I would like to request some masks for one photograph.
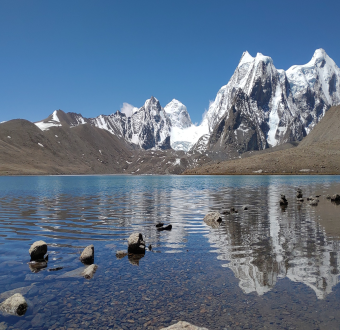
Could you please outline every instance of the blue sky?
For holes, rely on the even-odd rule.
[[[139,108],[152,95],[159,99],[163,107],[175,97],[185,104],[194,122],[200,122],[203,113],[220,88],[227,83],[234,71],[242,54],[246,49],[253,56],[260,52],[273,58],[275,67],[287,70],[291,65],[308,63],[316,48],[324,48],[330,57],[340,66],[339,17],[340,1],[234,1],[206,0],[110,1],[66,0],[51,1],[1,0],[0,5],[0,121],[19,118],[35,121],[43,119],[56,109],[80,113],[87,117],[112,113],[121,108],[125,101]]]

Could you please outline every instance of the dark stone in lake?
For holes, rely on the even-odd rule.
[[[170,224],[168,225],[167,226],[158,228],[159,231],[170,230],[172,229],[172,225]]]
[[[157,229],[158,228],[163,226],[165,224],[163,223],[159,223],[157,224],[156,225]]]

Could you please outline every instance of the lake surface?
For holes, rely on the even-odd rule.
[[[326,194],[340,193],[340,176],[94,176],[39,176],[35,177],[0,177],[0,303],[9,293],[22,292],[30,306],[23,317],[0,314],[0,329],[159,329],[182,320],[211,329],[340,329],[340,288],[339,284],[340,256],[340,206],[325,199]],[[153,245],[143,258],[116,258],[117,250],[127,250],[127,239],[132,232],[142,232],[147,245]],[[32,272],[28,264],[30,260],[28,248],[36,240],[44,240],[48,245],[49,260],[47,267],[38,272]],[[94,244],[97,271],[91,280],[83,279],[76,270],[83,267],[78,257],[88,244]],[[232,207],[238,208],[238,214],[222,215],[222,224],[217,228],[211,228],[202,221],[208,211],[219,211]],[[317,207],[295,201],[296,190],[300,186],[305,197],[319,195],[320,203]],[[172,223],[172,231],[157,231],[155,225],[159,222]],[[281,193],[286,195],[289,202],[287,209],[280,208],[279,201]],[[243,210],[243,205],[249,205],[248,210]]]

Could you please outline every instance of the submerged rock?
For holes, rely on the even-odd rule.
[[[128,253],[125,251],[117,251],[116,254],[117,259],[121,259],[125,257]]]
[[[2,303],[0,305],[0,310],[12,315],[16,315],[21,316],[25,314],[28,306],[26,301],[24,297],[19,293],[17,293],[12,296],[8,298]]]
[[[163,226],[165,224],[163,223],[159,223],[157,224],[156,225],[157,229],[158,228]]]
[[[83,251],[80,257],[80,261],[85,264],[93,264],[94,260],[94,247],[91,243],[91,245],[87,246]]]
[[[92,278],[94,275],[98,267],[97,265],[93,264],[89,266],[82,272],[83,277],[87,279],[92,279]]]
[[[128,252],[130,253],[141,254],[145,254],[145,243],[143,239],[143,237],[141,233],[132,233],[128,239]]]
[[[44,241],[40,240],[41,241],[37,241],[32,244],[29,250],[29,252],[32,261],[37,260],[44,259],[44,256],[47,252],[47,245]]]
[[[177,323],[165,328],[159,329],[162,330],[209,330],[206,328],[196,326],[184,321],[179,321]]]
[[[222,220],[221,216],[219,212],[209,212],[203,219],[206,224],[214,228],[217,228]]]

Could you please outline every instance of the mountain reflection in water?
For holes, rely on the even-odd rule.
[[[302,203],[297,202],[294,197],[294,190],[290,188],[290,203],[287,209],[280,208],[279,202],[282,187],[274,185],[253,190],[247,203],[252,205],[248,211],[242,211],[237,214],[225,216],[225,220],[218,230],[211,229],[208,235],[209,241],[218,253],[218,259],[228,261],[223,267],[229,267],[239,280],[239,285],[244,293],[257,292],[257,294],[262,295],[272,289],[280,278],[288,277],[291,281],[304,283],[314,290],[319,299],[325,298],[339,281],[339,256],[340,250],[339,237],[327,237],[325,230],[319,222],[314,207],[309,205],[306,200]],[[331,203],[322,196],[318,206],[332,207]],[[240,188],[236,196],[246,196],[246,189]],[[220,196],[215,194],[217,205]]]

